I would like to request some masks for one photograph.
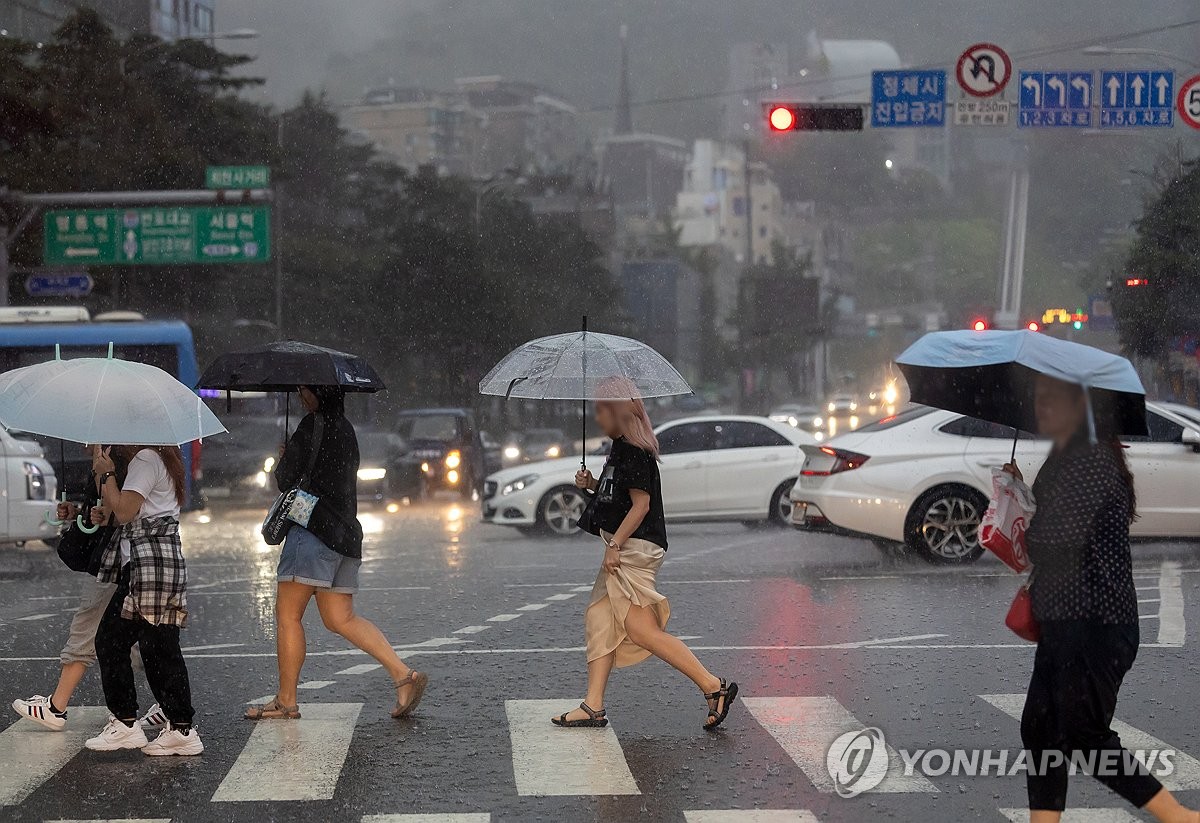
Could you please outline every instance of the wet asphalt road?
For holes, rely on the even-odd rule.
[[[414,718],[396,722],[387,713],[395,699],[383,671],[322,628],[314,607],[307,616],[309,655],[302,675],[304,720],[261,729],[239,718],[246,703],[274,693],[273,575],[277,551],[257,540],[258,511],[223,508],[188,517],[185,528],[193,622],[184,635],[205,755],[151,760],[136,752],[101,754],[82,750],[81,739],[103,722],[102,700],[96,671],[77,692],[67,735],[42,732],[6,709],[9,699],[52,690],[61,647],[81,580],[42,548],[0,549],[0,678],[5,706],[0,725],[0,820],[319,820],[431,822],[641,820],[746,823],[885,820],[1003,821],[1024,802],[1024,778],[941,776],[892,780],[853,800],[836,795],[823,754],[840,732],[876,725],[893,748],[1019,748],[1018,723],[1001,708],[1024,690],[1033,652],[1004,629],[1003,617],[1018,581],[989,557],[966,568],[933,568],[919,561],[885,559],[866,541],[736,525],[676,525],[659,585],[672,604],[671,631],[683,636],[715,673],[738,680],[745,698],[719,733],[703,732],[704,704],[690,683],[656,660],[615,673],[609,694],[610,731],[556,730],[541,718],[574,707],[583,696],[582,614],[601,554],[594,539],[539,539],[476,522],[476,506],[444,501],[363,514],[367,540],[358,606],[432,683]],[[1200,755],[1200,704],[1192,627],[1200,617],[1200,546],[1156,544],[1135,549],[1144,647],[1123,691],[1117,717],[1141,734],[1192,756]],[[1081,776],[1072,781],[1071,803],[1091,810],[1080,820],[1132,820],[1116,797]],[[1200,762],[1180,754],[1174,779],[1192,805],[1200,804]]]

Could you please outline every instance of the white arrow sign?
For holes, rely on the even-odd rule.
[[[1142,101],[1142,93],[1145,88],[1145,82],[1140,75],[1136,75],[1130,83],[1130,86],[1133,91],[1133,106],[1140,106]]]
[[[1167,91],[1171,84],[1170,83],[1165,76],[1160,75],[1154,85],[1158,93],[1158,105],[1163,106],[1167,105]]]
[[[1121,88],[1121,83],[1115,76],[1111,76],[1107,84],[1107,88],[1109,92],[1109,103],[1110,107],[1117,107],[1118,95]]]
[[[1065,107],[1066,101],[1066,87],[1061,78],[1053,76],[1046,80],[1046,85],[1048,89],[1052,89],[1057,91],[1059,96],[1058,107]]]
[[[1041,84],[1035,77],[1026,77],[1022,83],[1023,87],[1033,92],[1033,107],[1041,107]]]
[[[1090,84],[1084,77],[1076,77],[1071,80],[1071,86],[1081,93],[1082,101],[1082,106],[1086,107],[1090,106]]]

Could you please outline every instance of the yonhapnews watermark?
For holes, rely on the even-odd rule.
[[[1036,754],[1022,749],[959,749],[929,748],[894,750],[899,760],[895,774],[907,777],[918,775],[926,777],[997,777],[1047,773],[1065,766],[1071,774],[1115,776],[1147,771],[1160,779],[1174,773],[1176,749],[1077,752],[1045,751]],[[846,732],[835,739],[827,751],[826,764],[836,792],[840,797],[851,798],[879,786],[892,769],[892,759],[881,730],[873,726],[861,730]]]

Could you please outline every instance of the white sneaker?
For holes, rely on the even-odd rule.
[[[112,751],[126,749],[139,749],[145,747],[148,742],[144,731],[136,721],[131,728],[116,718],[112,718],[99,735],[89,739],[85,743],[86,748],[95,751]]]
[[[67,712],[57,713],[51,707],[50,700],[47,696],[36,695],[28,699],[17,699],[13,701],[12,708],[19,716],[33,721],[53,731],[61,731],[65,727]]]
[[[204,751],[204,747],[195,729],[190,727],[186,733],[169,727],[163,731],[151,742],[144,746],[142,750],[144,754],[152,756],[161,756],[180,755],[184,756],[199,755]]]
[[[168,719],[158,703],[155,703],[138,722],[144,730],[150,730],[164,727],[168,725]]]

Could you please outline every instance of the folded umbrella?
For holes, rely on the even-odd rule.
[[[908,383],[912,401],[1032,432],[1037,430],[1034,402],[1034,382],[1039,373],[1084,387],[1089,405],[1089,425],[1094,426],[1090,408],[1101,405],[1112,412],[1117,435],[1146,435],[1145,390],[1132,364],[1126,358],[1088,346],[1029,331],[981,331],[963,330],[927,333],[895,359]]]
[[[377,392],[387,388],[376,372],[362,357],[352,354],[297,341],[280,341],[241,351],[230,352],[217,357],[204,372],[198,383],[199,388],[239,391],[267,391],[292,392],[300,385],[336,387],[346,392]]]

